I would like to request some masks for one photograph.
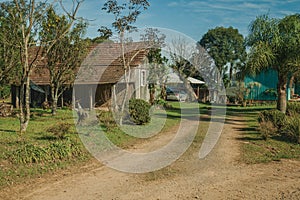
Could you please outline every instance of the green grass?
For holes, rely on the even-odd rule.
[[[53,117],[50,112],[39,109],[32,109],[32,117],[27,130],[26,134],[19,135],[19,122],[17,117],[12,117],[0,118],[0,153],[0,188],[16,183],[21,182],[28,179],[28,178],[37,177],[44,173],[55,170],[62,169],[79,162],[87,160],[90,157],[88,153],[85,149],[77,135],[75,130],[75,126],[71,126],[69,131],[65,135],[67,139],[59,139],[52,133],[47,131],[48,128],[55,126],[61,123],[67,123],[74,124],[71,110],[59,110],[57,116]],[[80,155],[68,154],[67,158],[58,158],[59,153],[72,153],[73,149],[68,152],[64,149],[53,149],[55,145],[61,148],[65,145],[71,145],[71,144],[81,152]],[[30,146],[36,152],[24,152],[24,148]],[[46,155],[48,159],[44,160],[32,161],[31,158],[41,158]],[[27,156],[29,161],[24,163],[23,161],[17,160],[18,156],[22,159]],[[44,150],[48,149],[49,151],[47,155]],[[50,151],[50,146],[53,150]],[[57,151],[57,155],[53,155],[56,153]]]
[[[275,109],[276,105],[270,105],[268,106],[242,107],[228,107],[227,112],[228,116],[232,115],[236,115],[241,117],[244,121],[246,127],[242,129],[241,137],[240,139],[242,143],[242,156],[241,160],[247,164],[264,163],[274,161],[278,161],[282,159],[300,159],[300,144],[291,143],[280,137],[273,137],[265,141],[257,130],[258,126],[257,118],[260,111],[268,109]]]
[[[73,115],[71,110],[64,109],[58,110],[57,116],[52,116],[50,111],[45,111],[41,109],[32,109],[31,119],[26,134],[19,135],[19,122],[17,117],[12,117],[0,118],[0,189],[9,185],[22,182],[34,177],[38,177],[45,173],[66,168],[73,165],[89,160],[91,156],[82,143],[76,129],[74,122]],[[180,110],[175,102],[174,108],[166,111],[158,110],[153,113],[153,122],[145,126],[127,127],[129,132],[136,132],[142,134],[144,132],[151,131],[162,133],[175,126],[180,122]],[[128,147],[142,139],[137,138],[127,134],[117,126],[112,124],[114,121],[109,113],[105,113],[105,120],[111,123],[107,128],[103,122],[101,127],[104,128],[106,137],[116,145],[122,147]],[[71,124],[69,131],[61,137],[57,137],[53,132],[49,131],[52,127],[57,127],[63,123]],[[65,151],[64,147],[69,147],[70,142],[67,141],[72,141],[82,154],[75,153],[74,157],[72,153],[73,149],[69,151]],[[57,148],[57,156],[52,148]],[[61,155],[66,155],[66,159],[63,159]],[[160,126],[155,126],[158,122]],[[167,116],[161,116],[162,113]],[[27,158],[23,159],[24,155]]]

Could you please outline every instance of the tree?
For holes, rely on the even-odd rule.
[[[58,98],[62,95],[65,90],[71,86],[75,79],[76,71],[79,67],[82,60],[87,51],[87,47],[86,42],[81,38],[85,32],[87,25],[84,21],[79,21],[73,25],[73,27],[66,34],[65,31],[71,22],[72,19],[68,19],[67,16],[63,15],[59,16],[52,7],[47,11],[47,16],[43,22],[42,31],[41,33],[43,42],[58,40],[53,46],[46,45],[43,50],[44,50],[46,59],[46,67],[49,72],[50,76],[50,84],[52,103],[52,114],[56,116]]]
[[[232,81],[233,77],[233,72],[237,69],[244,65],[246,57],[246,50],[244,44],[244,37],[237,31],[239,30],[232,27],[227,28],[221,27],[217,27],[210,30],[203,36],[199,42],[200,45],[206,49],[206,50],[213,59],[220,73],[220,78],[225,77],[224,75],[229,68],[229,80]]]
[[[9,14],[7,13],[1,8],[0,13],[0,85],[8,84],[12,81],[17,80],[17,69],[19,69],[15,66],[19,66],[19,60],[17,59],[19,55],[19,50],[16,48],[17,44],[16,42],[14,46],[9,44],[13,41],[17,41],[14,37],[19,36],[17,37],[21,38],[21,35],[15,27],[11,23],[8,18]],[[8,2],[6,6],[10,7],[13,5],[8,5]],[[5,30],[10,30],[10,32],[9,32]]]
[[[118,107],[120,113],[124,114],[125,104],[127,100],[131,70],[131,66],[132,62],[135,58],[140,52],[145,50],[145,47],[134,48],[130,39],[126,38],[126,33],[136,30],[136,27],[133,25],[136,21],[142,10],[146,10],[150,5],[147,0],[127,0],[125,3],[119,4],[117,0],[107,0],[104,4],[102,9],[108,13],[114,15],[114,21],[111,26],[118,35],[121,53],[121,59],[122,67],[124,72],[125,90],[120,110]],[[123,124],[123,116],[120,116],[119,120],[119,124]],[[110,30],[107,28],[101,27],[100,30]]]
[[[278,79],[277,90],[278,96],[277,105],[277,109],[284,113],[286,112],[287,101],[286,98],[286,90],[289,76],[298,71],[299,71],[299,61],[300,57],[299,53],[300,39],[300,17],[299,13],[294,15],[289,15],[282,19],[269,18],[267,15],[263,15],[256,18],[250,25],[250,32],[247,38],[247,45],[251,46],[247,65],[245,71],[255,73],[266,70],[272,69],[278,72]]]
[[[7,42],[8,49],[15,48],[19,50],[18,56],[10,58],[14,63],[16,59],[20,64],[20,85],[20,104],[19,109],[20,133],[25,133],[30,119],[30,75],[37,64],[37,60],[43,60],[43,57],[40,57],[41,53],[41,47],[46,45],[41,42],[40,37],[40,33],[42,24],[42,20],[46,17],[46,13],[50,6],[44,2],[32,0],[28,1],[24,0],[15,0],[11,2],[1,3],[1,12],[3,12],[7,19],[9,24],[3,31],[7,34],[11,34],[12,40]],[[72,25],[75,19],[75,16],[82,1],[76,0],[76,7],[74,4],[74,10],[67,15],[72,19],[68,27],[64,33],[67,33],[69,29]],[[61,38],[57,38],[52,41],[47,41],[48,51],[50,51],[51,47]]]
[[[167,64],[168,60],[165,56],[162,56],[161,49],[165,44],[165,35],[160,33],[161,32],[157,29],[153,28],[147,28],[144,34],[141,34],[141,40],[148,48],[147,57],[149,64],[148,86],[150,97],[150,101],[149,99],[150,104],[154,104],[155,98],[156,100],[155,94],[158,88],[156,87],[159,86],[160,88],[160,93],[159,98],[164,99],[166,98],[166,75],[168,72]]]
[[[201,76],[201,69],[199,68],[203,67],[203,61],[207,59],[201,60],[201,59],[205,57],[203,53],[204,53],[202,48],[200,48],[195,43],[195,46],[191,46],[189,42],[186,39],[178,37],[180,38],[174,39],[172,40],[171,45],[169,48],[170,56],[170,60],[173,62],[169,65],[173,70],[173,71],[177,73],[182,81],[183,81],[185,88],[189,91],[187,100],[191,101],[195,101],[195,97],[194,92],[190,85],[190,82],[188,81],[188,77],[199,76]]]

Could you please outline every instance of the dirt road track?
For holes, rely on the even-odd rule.
[[[7,189],[0,194],[0,199],[48,200],[97,200],[101,199],[105,200],[142,199],[156,200],[161,199],[265,199],[300,199],[300,161],[285,160],[264,164],[246,165],[239,161],[241,141],[236,139],[240,137],[240,128],[244,126],[243,122],[235,117],[233,117],[225,125],[224,130],[216,147],[204,160],[199,160],[198,155],[199,148],[188,155],[181,158],[169,167],[156,172],[144,174],[129,174],[116,171],[108,168],[94,161],[79,169],[65,174],[58,174],[37,180],[32,183],[22,185]]]

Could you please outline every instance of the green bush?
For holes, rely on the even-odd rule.
[[[298,102],[288,102],[287,105],[287,114],[291,115],[300,114],[300,103]]]
[[[116,127],[117,127],[116,121],[115,120],[112,114],[112,112],[107,111],[103,111],[99,110],[97,114],[97,118],[99,119],[101,125],[104,125],[107,130],[111,130],[115,128]]]
[[[149,103],[141,99],[130,99],[129,104],[129,111],[130,117],[133,122],[138,125],[142,125],[147,123],[150,122],[151,118],[150,117],[150,107],[151,107]]]
[[[67,139],[69,140],[64,140],[58,141],[51,143],[47,146],[41,146],[30,144],[26,144],[24,145],[7,155],[11,162],[15,164],[28,164],[39,163],[54,162],[58,162],[64,160],[69,160],[73,158],[79,158],[83,156],[84,155],[78,143],[74,141]]]
[[[5,99],[9,97],[10,93],[10,85],[0,85],[0,99]]]
[[[292,142],[299,143],[300,143],[300,119],[297,117],[288,117],[286,121],[286,125],[283,128],[281,132],[283,136],[284,136]]]
[[[50,127],[46,130],[46,131],[51,133],[59,139],[64,139],[66,138],[66,134],[69,133],[69,130],[71,126],[71,124],[62,122],[62,123],[57,124]]]
[[[273,124],[271,121],[266,121],[263,119],[259,124],[259,128],[258,128],[261,135],[264,140],[267,140],[268,138],[276,133],[277,133],[277,129]]]
[[[34,144],[26,144],[14,151],[12,153],[9,157],[14,164],[19,164],[34,163],[38,163],[50,160],[48,153],[46,149],[42,147],[33,145]]]
[[[173,106],[166,101],[167,100],[161,99],[156,99],[154,102],[155,105],[160,106],[167,109],[171,109],[172,107]]]
[[[285,125],[285,118],[286,118],[285,114],[281,112],[278,110],[267,110],[260,112],[260,113],[258,117],[258,122],[260,123],[264,121],[264,122],[269,121],[279,130]]]

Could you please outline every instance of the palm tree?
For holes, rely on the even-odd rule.
[[[248,61],[245,69],[244,70],[249,73],[256,73],[267,70],[272,69],[278,72],[278,76],[277,93],[278,91],[277,109],[284,113],[286,112],[286,104],[287,106],[286,93],[288,79],[292,74],[299,70],[299,68],[297,64],[300,57],[299,53],[300,43],[300,14],[294,14],[281,19],[270,18],[266,15],[257,17],[250,25],[249,29],[250,32],[246,40],[247,45],[250,46],[250,52],[248,56]]]

